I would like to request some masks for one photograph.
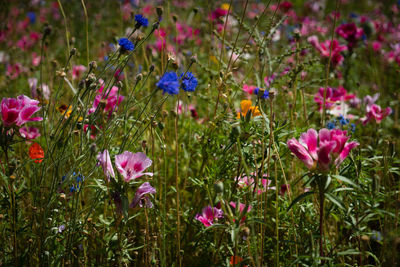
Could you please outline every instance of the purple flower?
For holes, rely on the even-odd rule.
[[[147,195],[148,194],[154,194],[156,193],[156,189],[151,186],[149,182],[145,182],[138,188],[132,201],[130,205],[130,208],[134,208],[139,204],[140,207],[142,207],[144,203],[145,204],[147,208],[151,208],[154,206]],[[144,201],[145,203],[142,202]]]
[[[125,181],[128,182],[133,179],[135,179],[145,175],[153,176],[153,173],[142,173],[145,169],[151,166],[152,162],[143,152],[132,153],[128,151],[126,151],[123,153],[115,156],[115,164],[118,170],[124,178]]]
[[[44,119],[41,117],[32,118],[31,116],[42,108],[38,106],[39,101],[31,99],[25,95],[21,95],[16,98],[3,98],[1,104],[1,114],[3,123],[6,127],[14,125],[20,126],[27,122],[32,121],[40,121]]]
[[[107,178],[109,180],[110,180],[110,176],[114,178],[115,176],[114,170],[113,169],[112,164],[109,153],[107,149],[106,149],[101,153],[100,151],[97,157],[97,159],[102,167],[104,174]]]
[[[215,207],[208,206],[204,208],[203,207],[202,214],[197,214],[195,217],[195,219],[201,222],[206,227],[213,225],[214,221],[215,220],[216,220],[223,217],[223,212],[222,210]]]

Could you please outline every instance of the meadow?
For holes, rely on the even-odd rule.
[[[400,49],[400,1],[340,0],[227,0],[223,1],[137,0],[24,0],[0,1],[0,266],[400,266],[400,159],[399,155]]]

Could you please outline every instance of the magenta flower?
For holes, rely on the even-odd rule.
[[[322,86],[319,90],[318,93],[316,93],[314,97],[314,101],[319,105],[319,110],[322,110],[323,105],[324,101],[324,93],[325,95],[325,108],[329,109],[333,107],[337,102],[343,102],[355,98],[355,94],[348,94],[346,89],[344,87],[340,86],[336,89],[336,88],[327,87],[329,88],[326,91]]]
[[[44,118],[40,117],[36,117],[32,118],[31,116],[42,108],[38,106],[39,101],[31,99],[25,95],[21,95],[16,98],[3,98],[1,104],[1,113],[2,119],[4,126],[8,127],[14,124],[20,126],[27,122],[32,121],[40,121]]]
[[[243,88],[243,91],[249,94],[252,94],[256,88],[256,86],[244,84],[242,90]]]
[[[244,209],[245,209],[246,205],[247,204],[239,203],[239,215],[237,216],[242,216],[240,215],[244,214]],[[232,201],[229,204],[235,209],[236,209],[237,205],[238,204]],[[247,211],[245,211],[245,213],[247,213],[251,211],[252,207],[250,204],[247,209]],[[242,223],[245,221],[246,217],[244,215],[241,220],[241,224]]]
[[[392,109],[389,107],[382,109],[379,105],[373,104],[372,105],[368,105],[366,108],[366,117],[365,117],[360,120],[364,123],[362,124],[365,125],[370,121],[374,119],[378,124],[386,117],[392,113]]]
[[[145,175],[153,176],[153,173],[142,173],[145,169],[151,166],[152,162],[143,152],[132,153],[128,151],[126,151],[123,153],[115,156],[115,164],[117,169],[124,178],[125,181],[128,182],[133,179],[135,179]]]
[[[245,188],[250,187],[252,191],[253,190],[254,190],[255,183],[255,179],[252,177],[255,177],[256,174],[255,173],[251,173],[251,177],[250,178],[246,176],[241,177],[237,178],[238,186],[241,188]],[[261,185],[259,185],[259,189],[257,190],[257,194],[259,195],[262,193],[267,191],[268,190],[274,190],[277,188],[275,187],[269,187],[272,181],[268,179],[264,178],[262,179],[258,179],[261,181]],[[264,177],[268,177],[267,173],[262,176]]]
[[[93,105],[91,109],[89,109],[88,114],[94,113],[100,103],[100,102],[104,101],[106,103],[103,111],[109,113],[109,116],[111,116],[112,112],[115,111],[124,98],[124,96],[120,95],[119,94],[119,88],[115,86],[114,86],[110,89],[108,89],[103,92],[104,87],[104,83],[98,91],[98,93],[95,98],[94,101]]]
[[[339,166],[348,155],[351,150],[359,145],[359,143],[353,141],[348,143],[349,136],[347,136],[347,131],[343,131],[339,129],[328,130],[324,128],[320,130],[318,134],[316,130],[310,129],[305,133],[302,134],[300,138],[300,142],[294,138],[288,140],[287,144],[289,149],[311,170],[317,169],[323,171],[328,171],[333,166]]]
[[[205,227],[209,227],[213,225],[214,224],[214,220],[218,220],[218,219],[223,217],[223,212],[222,210],[215,207],[208,206],[204,208],[203,207],[202,214],[197,214],[195,217],[195,219],[201,222]]]
[[[97,159],[102,167],[104,174],[107,178],[109,180],[110,180],[110,176],[114,178],[115,176],[114,170],[113,169],[112,164],[109,153],[107,149],[106,148],[103,152],[99,152]]]
[[[364,33],[362,28],[357,28],[357,26],[353,23],[346,23],[348,24],[343,24],[339,26],[336,30],[337,35],[338,34],[345,39],[348,43],[348,48],[351,49],[353,48]]]
[[[153,203],[152,203],[147,195],[148,194],[154,194],[156,193],[156,189],[151,186],[149,182],[145,182],[138,188],[132,201],[130,205],[130,208],[134,208],[139,204],[140,207],[143,207],[143,204],[145,204],[147,208],[153,208]],[[145,203],[142,202],[144,201]]]
[[[340,53],[348,48],[344,45],[340,45],[338,41],[334,39],[331,44],[331,40],[326,40],[325,42],[321,43],[320,43],[317,36],[313,35],[308,38],[308,42],[316,49],[317,49],[323,58],[329,58],[331,52],[331,61],[334,66],[341,64],[344,58],[343,57]],[[332,45],[332,51],[330,52],[331,45]]]
[[[38,138],[41,135],[38,128],[34,127],[25,127],[27,126],[20,128],[19,131],[20,135],[24,138],[29,140]]]

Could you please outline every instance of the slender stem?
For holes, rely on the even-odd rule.
[[[322,125],[326,124],[325,123],[325,119],[326,107],[325,108],[326,102],[326,97],[328,84],[330,65],[332,57],[332,51],[333,45],[332,45],[334,37],[334,35],[336,24],[336,18],[337,18],[336,14],[339,7],[340,0],[336,0],[336,4],[334,16],[334,22],[332,31],[330,44],[329,55],[328,63],[326,66],[326,76],[324,92],[323,98],[322,115]]]
[[[176,201],[177,207],[176,205],[177,213],[177,238],[178,252],[177,250],[178,256],[179,266],[181,266],[181,262],[180,249],[181,251],[180,244],[180,210],[179,189],[179,177],[178,168],[179,150],[178,129],[178,123],[179,115],[178,117],[179,105],[179,93],[177,97],[178,101],[178,105],[176,107],[175,128],[175,175],[176,195]]]

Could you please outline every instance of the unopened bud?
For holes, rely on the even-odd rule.
[[[70,51],[70,56],[72,56],[76,54],[77,50],[76,48],[72,48]]]

